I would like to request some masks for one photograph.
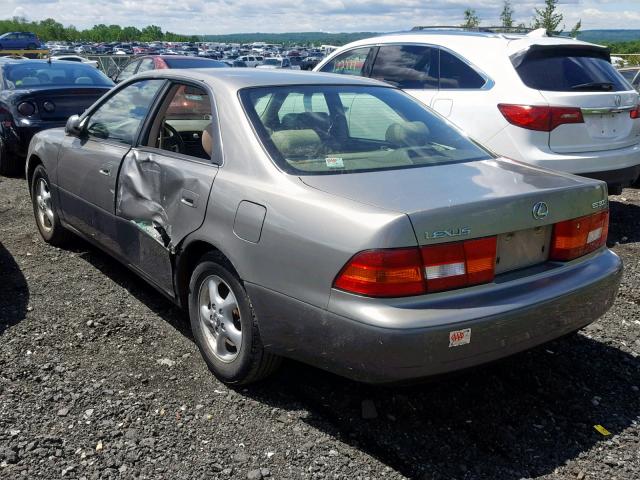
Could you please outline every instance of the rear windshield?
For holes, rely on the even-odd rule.
[[[340,174],[361,171],[373,171],[472,161],[491,158],[490,154],[445,121],[402,92],[391,88],[379,87],[314,85],[251,88],[240,91],[241,101],[261,141],[279,167],[290,173],[301,175]]]
[[[516,63],[516,69],[523,82],[530,88],[547,91],[621,91],[630,90],[629,86],[620,74],[602,54],[589,50],[565,49],[560,48],[553,50],[533,50],[528,53]]]
[[[5,65],[2,71],[2,75],[5,88],[10,89],[23,89],[56,86],[105,86],[110,87],[114,85],[112,81],[95,67],[75,62],[32,62],[25,59],[24,63]]]
[[[201,68],[216,68],[227,67],[223,63],[215,60],[210,59],[188,58],[176,58],[162,57],[169,68],[178,69]]]

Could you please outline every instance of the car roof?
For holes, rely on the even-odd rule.
[[[352,85],[393,87],[383,82],[363,77],[311,72],[295,70],[273,70],[222,68],[209,69],[205,68],[195,69],[174,69],[147,71],[132,78],[141,78],[145,77],[164,78],[189,79],[204,82],[216,89],[223,89],[233,93],[245,88],[258,87],[294,85]]]
[[[594,44],[567,37],[534,35],[528,34],[463,31],[453,30],[433,30],[402,32],[385,34],[355,41],[337,50],[341,52],[346,49],[366,45],[390,43],[419,43],[440,45],[455,51],[466,52],[471,50],[485,52],[490,48],[505,50],[510,54],[528,48],[533,45],[547,45],[570,46],[579,45],[600,47]]]

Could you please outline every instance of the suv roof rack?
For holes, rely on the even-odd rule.
[[[411,31],[443,30],[459,30],[463,31],[484,33],[505,34],[528,34],[539,29],[521,26],[508,27],[502,26],[483,26],[471,27],[456,25],[428,25],[426,26],[414,26]],[[552,36],[563,36],[568,35],[568,33],[556,31],[552,33]]]

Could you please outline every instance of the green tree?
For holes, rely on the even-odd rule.
[[[581,18],[572,29],[571,32],[571,37],[576,38],[580,32],[581,28]]]
[[[535,16],[533,22],[534,28],[545,28],[549,35],[557,31],[559,26],[563,19],[563,15],[556,11],[558,0],[545,0],[545,8],[543,9],[535,8]]]
[[[507,28],[511,28],[514,26],[514,22],[513,18],[514,10],[512,7],[510,0],[505,0],[504,2],[503,9],[500,15],[500,19],[503,27]]]
[[[480,20],[476,13],[475,9],[468,8],[464,12],[464,23],[460,26],[467,28],[476,28],[480,25]]]

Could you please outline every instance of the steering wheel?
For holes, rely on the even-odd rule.
[[[163,125],[163,142],[162,149],[172,151],[178,153],[182,153],[186,151],[186,148],[183,140],[179,133],[174,127],[170,125],[165,122]]]

